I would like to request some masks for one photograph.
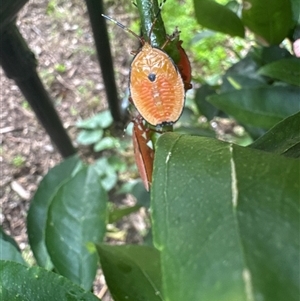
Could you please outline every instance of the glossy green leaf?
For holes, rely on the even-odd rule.
[[[258,70],[259,74],[273,78],[294,85],[300,86],[300,58],[295,58],[293,59],[284,59],[276,61],[264,66]]]
[[[27,227],[29,243],[38,264],[47,269],[52,269],[53,266],[47,251],[45,243],[45,233],[48,210],[52,200],[61,186],[67,181],[83,166],[78,156],[72,156],[50,170],[41,182],[31,202],[31,203],[27,218]]]
[[[0,281],[1,285],[0,296],[0,300],[7,301],[76,301],[95,301],[100,300],[91,293],[84,290],[67,279],[57,274],[38,267],[34,267],[28,268],[21,264],[7,261],[0,261]]]
[[[49,209],[46,232],[46,241],[47,249],[55,268],[59,273],[88,290],[91,288],[96,273],[98,257],[93,243],[100,243],[105,235],[106,225],[106,213],[107,196],[106,191],[102,188],[100,179],[94,168],[90,167],[81,170],[72,178],[59,189],[53,199]]]
[[[101,264],[106,281],[112,295],[115,301],[135,301],[139,300],[156,301],[160,301],[164,300],[161,291],[161,283],[160,260],[159,253],[155,248],[150,247],[134,245],[114,246],[101,244],[97,246]]]
[[[211,96],[207,98],[211,103],[239,121],[246,124],[263,128],[268,129],[285,118],[295,113],[300,110],[300,99],[299,97],[300,89],[295,87],[287,87],[275,86],[273,87],[263,87],[251,89],[243,89]]]
[[[234,36],[244,37],[244,26],[242,22],[235,13],[228,8],[211,0],[194,0],[194,5],[196,18],[199,24],[212,30],[220,32]]]
[[[99,141],[103,136],[103,131],[102,129],[98,129],[96,130],[84,130],[80,131],[77,138],[77,142],[80,144],[85,145],[90,145],[95,143]]]
[[[273,152],[278,154],[282,154],[286,156],[295,158],[300,157],[300,111],[277,124],[272,128],[264,135],[254,142],[250,147],[270,152]]]
[[[244,2],[242,15],[242,19],[245,25],[252,31],[256,34],[264,39],[271,44],[278,44],[287,36],[289,32],[292,28],[294,24],[292,11],[291,4],[290,0],[248,0]]]
[[[2,229],[2,227],[0,227],[0,260],[8,260],[18,262],[22,264],[26,264],[22,256],[19,248],[17,244],[12,237],[8,236]]]
[[[299,205],[300,176],[299,172],[300,160],[293,159],[269,153],[230,144],[213,139],[178,135],[170,132],[161,136],[156,146],[151,203],[154,245],[161,251],[163,294],[166,300],[176,301],[197,300],[222,301],[287,301],[297,301],[299,297],[299,228],[300,224]]]

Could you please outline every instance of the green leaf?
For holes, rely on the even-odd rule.
[[[293,15],[293,20],[296,22],[294,23],[300,24],[300,2],[297,0],[291,0],[292,9]]]
[[[286,58],[293,58],[293,57],[289,51],[285,48],[283,48],[278,45],[272,45],[268,47],[261,47],[255,48],[253,47],[251,52],[250,54],[253,58],[254,60],[258,62],[260,68],[263,65],[265,65],[273,62],[279,60]]]
[[[244,58],[229,68],[225,73],[222,78],[222,84],[220,90],[221,93],[237,90],[245,88],[252,88],[261,86],[266,85],[266,81],[263,76],[256,74],[259,67],[258,63],[249,55]]]
[[[52,261],[57,271],[64,276],[88,290],[91,288],[96,273],[97,265],[97,254],[93,243],[100,243],[105,235],[106,225],[106,213],[107,196],[106,192],[102,187],[99,177],[93,167],[83,169],[67,182],[59,189],[54,197],[49,209],[46,232],[46,245]]]
[[[107,191],[109,191],[117,184],[118,178],[117,174],[115,170],[109,163],[107,158],[100,158],[92,165],[91,166],[97,173],[101,182],[103,188]]]
[[[298,160],[234,145],[208,138],[185,136],[180,136],[173,133],[168,133],[161,136],[156,146],[151,202],[154,245],[161,251],[163,293],[166,300],[187,301],[185,300],[236,301],[262,300],[267,301],[297,301],[299,297],[299,205],[300,161]]]
[[[242,18],[244,25],[256,34],[260,36],[265,39],[268,43],[273,44],[278,44],[287,36],[289,32],[292,28],[294,24],[290,0],[267,0],[263,1],[259,0],[248,0],[244,2],[242,14]]]
[[[41,182],[31,202],[31,203],[27,218],[27,227],[29,243],[38,264],[47,269],[52,269],[53,265],[47,251],[45,243],[45,232],[48,209],[59,188],[67,181],[82,167],[82,163],[77,155],[67,159],[50,170]]]
[[[103,133],[104,133],[102,129],[97,129],[99,130],[84,130],[80,131],[77,138],[77,142],[80,144],[84,145],[88,145],[93,144],[97,142],[103,137]]]
[[[95,152],[99,152],[108,149],[116,148],[118,144],[118,140],[112,137],[104,137],[104,138],[100,140],[96,145],[95,143],[94,150]]]
[[[244,26],[242,22],[235,13],[226,7],[211,0],[194,0],[194,6],[195,10],[196,18],[199,24],[210,29],[234,36],[244,37]]]
[[[3,230],[1,226],[0,228],[0,260],[8,260],[18,262],[22,264],[27,265],[26,264],[22,256],[19,248],[17,244],[12,237],[8,236]]]
[[[0,300],[7,301],[61,301],[95,301],[100,300],[91,293],[85,291],[81,288],[65,278],[54,273],[38,267],[34,267],[28,268],[21,264],[7,261],[0,261],[0,281],[1,285]]]
[[[135,245],[113,246],[101,244],[97,246],[102,267],[108,287],[115,301],[145,300],[150,301],[162,301],[161,283],[160,260],[159,253],[156,249],[149,247]]]
[[[258,70],[259,74],[280,80],[289,84],[300,86],[300,59],[294,58],[292,59],[285,59],[279,60],[264,66]]]
[[[147,191],[146,190],[144,184],[140,181],[138,181],[133,187],[131,192],[130,193],[135,197],[137,201],[137,205],[139,205],[148,208],[150,207],[150,193]]]
[[[295,113],[300,110],[300,101],[299,97],[300,89],[295,87],[290,87],[272,86],[270,87],[262,87],[251,89],[243,89],[212,96],[208,97],[208,101],[228,114],[232,116],[239,121],[246,124],[263,128],[268,129],[285,118]]]
[[[122,208],[116,208],[114,209],[110,212],[109,213],[108,223],[114,223],[117,221],[118,221],[123,218],[123,217],[128,215],[134,212],[137,212],[141,207],[140,205],[136,205],[134,206]]]
[[[210,95],[212,95],[216,93],[215,89],[214,89],[210,86],[206,84],[205,84],[196,90],[195,101],[195,102],[200,113],[204,115],[208,120],[212,120],[218,113],[219,109],[214,106],[210,103],[206,101],[206,97]]]
[[[273,152],[278,154],[282,154],[286,156],[295,158],[300,157],[300,111],[282,121],[269,130],[265,135],[261,137],[253,143],[250,147],[270,152]]]
[[[113,121],[113,119],[109,111],[107,110],[102,112],[101,112],[90,118],[77,122],[76,126],[79,128],[88,129],[96,129],[98,128],[105,129],[112,125]]]
[[[100,112],[100,113],[95,116],[97,116],[97,120],[98,124],[101,128],[105,129],[111,126],[113,122],[113,119],[111,114],[109,110],[105,110],[107,111]]]

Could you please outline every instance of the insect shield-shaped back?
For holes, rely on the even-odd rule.
[[[150,124],[154,126],[161,125],[170,125],[176,122],[179,118],[183,109],[185,98],[185,91],[184,84],[178,69],[171,58],[163,51],[157,48],[152,47],[148,42],[145,42],[141,49],[134,58],[131,65],[130,80],[130,90],[132,101],[136,108],[145,120]]]

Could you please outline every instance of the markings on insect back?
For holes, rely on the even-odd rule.
[[[235,207],[237,206],[238,198],[238,192],[237,183],[236,172],[235,163],[233,157],[233,152],[232,143],[229,148],[231,155],[230,163],[231,167],[231,181],[232,199],[233,207]]]

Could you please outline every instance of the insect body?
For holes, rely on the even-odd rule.
[[[152,47],[149,43],[144,42],[144,45],[135,57],[131,65],[130,80],[130,90],[132,101],[138,111],[147,122],[154,126],[175,123],[180,117],[184,105],[185,95],[184,84],[178,69],[170,57],[163,51],[157,48]]]
[[[184,86],[186,91],[192,88],[191,79],[191,66],[187,55],[181,45],[183,43],[182,41],[178,41],[177,46],[177,48],[180,54],[180,59],[177,65],[178,68],[184,83]]]
[[[135,160],[142,180],[147,191],[149,190],[152,180],[153,163],[154,157],[154,150],[148,145],[151,141],[150,132],[151,130],[145,127],[143,119],[140,115],[133,119],[133,132],[132,134],[134,151],[135,155]]]
[[[167,53],[162,50],[167,44],[171,40],[167,39],[161,49],[153,47],[147,42],[132,31],[120,23],[105,15],[101,15],[111,21],[140,40],[142,47],[135,56],[132,62],[131,66],[129,86],[130,86],[131,99],[134,105],[143,118],[150,124],[154,126],[167,125],[171,125],[179,119],[183,109],[185,98],[185,86],[177,67]],[[161,7],[153,23],[148,35],[150,39],[153,28],[161,9]]]

